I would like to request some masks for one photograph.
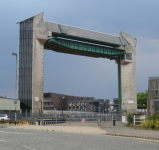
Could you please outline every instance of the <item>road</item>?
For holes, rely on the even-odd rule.
[[[127,138],[121,137],[117,137],[102,135],[90,135],[73,133],[69,133],[50,131],[25,130],[23,129],[14,129],[0,128],[0,150],[82,150],[118,150],[157,150],[159,147],[159,141],[155,141],[140,139]]]

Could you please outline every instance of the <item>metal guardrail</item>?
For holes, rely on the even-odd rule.
[[[38,125],[51,125],[63,123],[74,124],[81,124],[83,125],[89,123],[97,123],[99,127],[99,123],[102,121],[98,121],[101,119],[99,118],[49,118],[51,119],[47,118],[38,118]]]

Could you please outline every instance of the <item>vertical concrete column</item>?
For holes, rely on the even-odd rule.
[[[35,112],[37,115],[39,112],[39,110],[43,112],[43,74],[44,68],[43,70],[44,60],[44,44],[46,41],[49,35],[48,34],[48,30],[47,32],[45,21],[43,15],[43,13],[36,15],[33,20],[33,56],[32,61],[33,59],[32,70],[32,112],[34,116]],[[42,105],[41,104],[42,102]],[[41,108],[42,107],[42,110]]]
[[[131,112],[133,113],[137,111],[137,97],[136,80],[136,49],[135,38],[134,38],[129,35],[125,33],[120,31],[119,34],[119,35],[123,41],[125,45],[123,48],[125,49],[126,53],[127,53],[131,54],[132,58],[133,59],[129,59],[127,54],[124,54],[124,58],[121,59],[121,89],[122,97],[121,95],[122,102],[121,100],[122,107],[122,111],[127,110],[127,112]]]

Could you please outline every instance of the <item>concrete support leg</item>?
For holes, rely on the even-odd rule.
[[[122,108],[121,109],[122,105],[121,92],[121,57],[119,54],[118,61],[118,102],[119,108],[118,106],[119,112],[121,112]]]

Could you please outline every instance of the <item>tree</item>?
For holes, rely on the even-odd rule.
[[[145,92],[141,92],[137,93],[137,108],[139,109],[143,109],[147,108],[147,101],[148,91],[146,90]]]

